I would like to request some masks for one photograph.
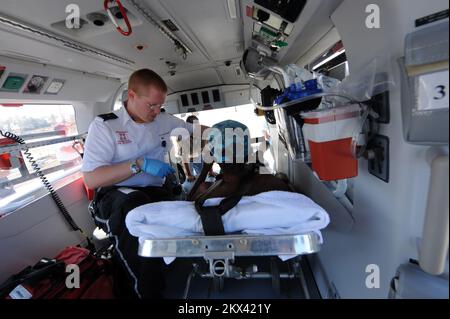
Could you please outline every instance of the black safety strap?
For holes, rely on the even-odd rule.
[[[255,171],[255,169],[252,165],[249,170],[240,178],[241,186],[239,190],[234,194],[222,200],[218,206],[203,206],[208,197],[218,186],[224,183],[223,179],[214,184],[200,197],[195,202],[195,208],[200,216],[204,232],[206,236],[220,236],[225,234],[224,228],[222,220],[222,216],[238,204],[241,199],[249,190],[252,185],[251,179]]]
[[[239,195],[235,196],[228,197],[222,200],[219,205],[215,206],[208,206],[204,207],[203,204],[196,204],[196,209],[200,216],[204,231],[205,235],[210,236],[219,236],[225,234],[223,223],[221,217],[227,212],[237,205],[243,195]]]

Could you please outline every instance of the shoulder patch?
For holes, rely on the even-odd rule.
[[[103,119],[103,121],[113,120],[118,118],[118,116],[114,113],[109,113],[105,114],[102,114],[97,116]]]

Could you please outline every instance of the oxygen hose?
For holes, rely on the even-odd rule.
[[[90,239],[80,227],[76,223],[70,215],[59,196],[54,189],[31,154],[23,138],[10,132],[4,132],[0,129],[0,135],[4,137],[12,140],[22,145],[24,145],[24,149],[23,153],[31,165],[35,173],[39,178],[44,186],[48,191],[50,195],[53,200],[66,221],[68,222],[71,227],[73,231],[79,231],[87,241],[89,249],[93,247]]]

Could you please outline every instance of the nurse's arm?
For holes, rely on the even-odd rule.
[[[90,172],[83,172],[85,185],[90,189],[95,189],[99,187],[104,187],[113,185],[121,182],[129,178],[133,175],[131,169],[130,170],[131,161],[122,163],[105,166],[101,166]],[[142,161],[141,158],[138,162],[139,167],[142,167]]]

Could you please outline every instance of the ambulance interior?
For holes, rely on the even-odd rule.
[[[124,0],[120,1],[0,0],[0,129],[2,133],[11,132],[24,139],[22,143],[0,136],[0,283],[44,257],[53,257],[66,246],[85,244],[85,239],[67,223],[27,157],[25,146],[75,222],[100,246],[105,242],[95,231],[96,227],[89,211],[90,200],[82,179],[80,150],[90,124],[96,116],[118,110],[126,98],[128,76],[135,70],[148,68],[160,74],[169,88],[164,110],[184,120],[190,115],[196,115],[202,124],[210,126],[222,120],[236,119],[249,127],[256,147],[262,143],[269,145],[263,158],[270,174],[284,173],[297,191],[310,198],[328,213],[331,222],[322,231],[323,243],[314,242],[293,262],[264,256],[269,268],[251,272],[245,281],[217,273],[203,278],[189,275],[193,265],[187,262],[189,271],[169,271],[167,298],[448,298],[449,185],[448,160],[448,1],[440,0],[295,0]],[[297,95],[290,75],[313,74],[313,92]],[[300,246],[311,238],[291,237]],[[332,144],[343,138],[347,139],[344,144]],[[228,260],[218,266],[229,267]]]

